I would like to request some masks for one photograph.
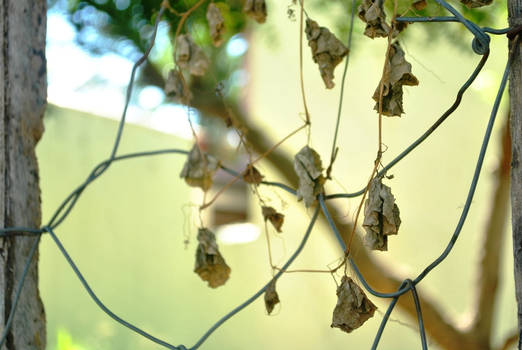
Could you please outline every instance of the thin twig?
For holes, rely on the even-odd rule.
[[[249,166],[252,166],[259,161],[267,156],[288,139],[297,133],[309,124],[304,124],[290,133],[277,143],[254,160],[240,173],[239,173],[219,190],[210,201],[204,204],[200,208],[201,211],[207,208],[215,202],[219,196],[238,180],[245,172]]]

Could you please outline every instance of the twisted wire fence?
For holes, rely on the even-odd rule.
[[[86,291],[100,309],[117,322],[155,343],[169,349],[180,350],[196,350],[222,325],[261,296],[271,284],[281,277],[305,247],[320,213],[324,215],[341,248],[347,253],[345,257],[363,286],[369,293],[378,298],[390,299],[390,303],[376,334],[371,349],[377,349],[382,334],[399,298],[410,291],[415,303],[422,349],[428,348],[420,304],[416,286],[451,253],[465,223],[479,179],[486,152],[501,100],[506,86],[511,63],[516,49],[519,45],[521,28],[513,28],[497,29],[479,26],[463,17],[457,10],[443,0],[433,0],[452,14],[452,16],[432,17],[396,17],[393,21],[410,23],[417,22],[435,23],[458,22],[465,26],[473,35],[472,50],[481,57],[470,76],[457,92],[454,103],[429,128],[401,153],[377,172],[375,176],[382,176],[403,159],[426,139],[458,108],[464,94],[481,71],[489,57],[489,34],[498,35],[507,35],[509,39],[514,40],[494,102],[473,173],[471,183],[457,224],[445,248],[440,255],[427,266],[414,278],[406,278],[396,291],[391,293],[380,292],[371,287],[350,255],[348,248],[333,220],[326,205],[326,201],[337,198],[351,198],[365,195],[367,186],[353,193],[319,194],[317,198],[318,202],[302,239],[296,250],[274,276],[253,295],[221,318],[205,332],[195,344],[189,347],[185,345],[173,345],[152,335],[118,316],[102,302],[89,285],[55,232],[72,211],[86,188],[106,172],[109,167],[118,162],[135,158],[169,154],[187,155],[190,151],[178,149],[166,149],[117,155],[138,67],[145,62],[153,47],[160,21],[166,7],[162,6],[156,16],[153,34],[150,44],[140,59],[134,64],[126,94],[125,104],[110,156],[96,166],[82,183],[67,196],[55,211],[50,220],[42,228],[19,227],[9,227],[0,229],[0,236],[35,236],[34,242],[26,260],[23,274],[16,287],[15,299],[0,339],[0,348],[4,344],[14,319],[23,285],[40,240],[45,233],[49,235],[72,269]],[[334,154],[342,105],[342,97],[348,63],[346,59],[342,81],[341,94],[332,151],[332,158]],[[296,190],[282,183],[262,180],[261,185],[274,186],[296,196]],[[348,48],[351,43],[355,10],[355,0],[353,0],[348,43]],[[221,165],[221,169],[233,176],[238,177],[241,173]]]

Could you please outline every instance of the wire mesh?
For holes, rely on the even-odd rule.
[[[117,322],[153,342],[166,348],[175,350],[198,349],[218,328],[261,296],[269,285],[281,277],[305,247],[321,210],[326,219],[341,248],[347,253],[347,247],[329,212],[325,201],[337,198],[351,198],[363,195],[365,188],[353,193],[319,194],[318,201],[307,229],[298,247],[278,272],[257,292],[217,321],[201,337],[193,346],[173,345],[150,334],[118,316],[98,298],[59,239],[55,231],[66,219],[74,208],[84,190],[105,172],[113,163],[140,157],[148,157],[166,154],[188,154],[188,150],[168,149],[117,155],[120,142],[124,129],[126,116],[134,85],[137,70],[148,58],[156,38],[158,26],[166,6],[162,6],[156,16],[151,42],[141,58],[134,64],[126,94],[125,104],[113,146],[109,158],[99,163],[82,183],[66,197],[56,210],[47,224],[40,228],[20,227],[9,227],[0,229],[0,236],[34,236],[34,242],[28,254],[22,276],[17,285],[13,304],[0,339],[0,348],[4,344],[14,319],[24,282],[42,235],[46,234],[50,236],[86,291],[100,309]],[[494,101],[465,202],[458,223],[442,253],[419,273],[415,279],[405,279],[396,291],[392,293],[379,292],[371,287],[350,255],[346,257],[362,285],[371,294],[377,297],[391,300],[370,349],[377,349],[383,332],[399,298],[410,291],[415,304],[422,347],[424,349],[428,348],[420,304],[416,286],[451,253],[465,223],[478,182],[495,120],[507,82],[510,66],[515,52],[513,48],[509,54],[503,75]],[[498,35],[508,34],[509,38],[516,41],[512,48],[519,47],[521,28],[513,28],[497,29],[479,26],[463,17],[457,10],[443,0],[434,0],[454,16],[428,17],[396,17],[394,21],[411,23],[416,22],[434,23],[461,22],[473,35],[472,49],[475,53],[482,56],[476,67],[466,81],[457,92],[454,103],[439,117],[431,127],[379,172],[376,176],[382,176],[389,170],[396,165],[425,140],[458,108],[463,96],[484,66],[489,56],[489,45],[490,39],[488,33]],[[332,159],[336,154],[336,141],[341,113],[343,89],[342,88],[332,150]],[[280,188],[291,194],[296,195],[296,190],[282,183],[262,180],[261,184]],[[353,29],[353,20],[355,12],[355,0],[353,0],[350,21],[350,32],[348,42],[350,46]],[[221,169],[236,178],[240,173],[221,164]],[[344,87],[348,60],[345,65],[342,83]]]

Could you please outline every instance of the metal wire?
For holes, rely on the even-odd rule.
[[[112,163],[124,160],[168,154],[188,154],[187,150],[173,149],[165,149],[120,155],[116,156],[123,133],[126,116],[138,67],[146,60],[153,46],[164,7],[162,7],[156,17],[151,44],[133,67],[129,84],[127,90],[124,108],[115,139],[109,158],[96,165],[83,183],[68,195],[58,207],[47,224],[41,228],[11,227],[0,229],[0,237],[27,235],[34,236],[34,241],[25,263],[24,269],[16,288],[14,300],[0,340],[0,348],[4,344],[13,322],[25,280],[42,234],[48,233],[78,278],[81,284],[98,307],[117,322],[157,344],[169,349],[186,350],[184,345],[175,346],[150,334],[116,315],[101,301],[89,285],[54,231],[69,215],[85,189],[106,171]],[[376,349],[389,318],[399,298],[410,290],[415,303],[422,348],[428,349],[421,308],[416,285],[448,256],[457,240],[467,217],[478,182],[492,130],[506,83],[513,55],[511,51],[492,109],[481,147],[464,207],[456,227],[444,251],[413,280],[406,278],[395,292],[387,293],[376,291],[367,282],[351,256],[347,258],[363,287],[371,294],[377,297],[392,299],[374,339],[372,349]],[[396,21],[411,22],[462,22],[474,36],[472,49],[483,56],[471,75],[458,91],[453,105],[422,135],[379,172],[378,177],[383,175],[424,141],[457,109],[465,92],[478,75],[489,57],[489,36],[485,33],[498,34],[506,34],[511,28],[503,29],[481,28],[465,18],[456,10],[443,0],[435,0],[454,15],[445,17],[397,17]],[[346,252],[346,245],[329,212],[325,200],[355,197],[363,193],[364,189],[355,193],[326,195],[322,193],[318,196],[319,205],[315,208],[314,213],[302,240],[294,253],[273,278],[252,296],[221,318],[206,331],[190,350],[196,350],[225,322],[259,298],[270,284],[279,279],[305,247],[321,209],[341,248]],[[280,182],[262,181],[263,185],[276,186],[296,196],[296,190]],[[342,92],[338,111],[335,136],[338,132],[342,104]],[[238,172],[225,166],[221,166],[222,170],[236,177]],[[352,15],[349,42],[350,44],[354,13],[352,7]],[[343,87],[348,61],[347,59],[343,76]],[[333,152],[336,144],[334,139]]]

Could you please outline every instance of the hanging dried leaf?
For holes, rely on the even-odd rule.
[[[194,145],[188,155],[187,159],[181,172],[180,177],[184,178],[188,185],[194,187],[199,187],[206,192],[212,185],[212,178],[215,172],[219,167],[219,162],[213,157],[201,151],[197,145]]]
[[[345,332],[349,333],[355,329],[359,328],[362,324],[372,317],[377,308],[366,296],[363,290],[349,277],[343,276],[341,283],[336,292],[338,299],[337,304],[333,312],[333,315],[331,327],[335,327],[339,328]]]
[[[177,40],[176,55],[176,61],[180,68],[186,69],[193,75],[199,76],[203,76],[208,68],[209,64],[209,61],[207,57],[200,47],[195,44],[190,34],[183,34],[178,36]]]
[[[263,216],[265,221],[269,220],[276,230],[280,233],[282,232],[281,228],[284,222],[284,215],[276,211],[273,207],[263,206],[262,207],[262,214]]]
[[[314,62],[318,64],[321,76],[327,88],[330,89],[334,87],[334,69],[348,53],[349,51],[340,40],[335,37],[326,27],[321,27],[314,21],[307,18],[305,31],[312,54]]]
[[[405,54],[398,42],[394,42],[390,48],[389,57],[386,63],[385,71],[383,76],[383,80],[382,113],[387,116],[400,116],[404,113],[403,106],[403,85],[414,86],[419,84],[418,80],[411,72],[411,64],[405,60]],[[380,86],[378,85],[374,93],[373,98],[376,102],[374,109],[377,111],[379,110],[379,100]]]
[[[417,0],[419,1],[414,1],[412,5],[416,10],[420,11],[424,10],[427,6],[427,4],[426,0]]]
[[[209,286],[212,288],[216,288],[224,284],[228,280],[231,270],[229,266],[226,263],[219,251],[214,233],[205,228],[200,228],[198,231],[198,236],[197,238],[199,243],[196,252],[196,260],[194,272],[195,272],[200,276],[203,281],[207,281]]]
[[[389,186],[382,184],[382,178],[374,178],[371,183],[368,194],[368,198],[365,203],[364,217],[363,226],[366,232],[365,241],[368,247],[375,250],[387,251],[387,236],[397,234],[401,223],[399,209],[395,203],[395,199]]]
[[[265,0],[246,0],[244,5],[243,10],[248,16],[255,20],[259,23],[265,23],[267,15],[266,4]]]
[[[386,15],[381,2],[378,0],[363,0],[361,4],[358,8],[358,15],[361,20],[366,23],[366,26],[364,34],[369,37],[373,39],[376,37],[387,37],[390,30],[390,26],[386,22]]]
[[[280,300],[275,288],[276,286],[276,282],[274,279],[268,286],[265,292],[264,296],[265,306],[268,313],[270,315],[274,308],[276,304],[277,304],[281,301]]]
[[[192,95],[190,91],[186,86],[183,81],[183,77],[180,71],[176,69],[173,69],[169,71],[165,86],[164,91],[167,96],[171,98],[175,101],[187,105],[192,98]]]
[[[298,177],[299,183],[297,191],[297,201],[303,199],[306,207],[310,207],[316,201],[316,197],[322,190],[322,186],[325,181],[325,179],[322,174],[322,163],[319,155],[315,150],[305,145],[296,155],[294,161],[294,169]]]
[[[243,180],[248,183],[251,184],[259,185],[263,180],[264,176],[259,172],[257,168],[249,164],[247,168],[243,174]]]
[[[209,4],[206,15],[212,40],[214,46],[217,47],[221,45],[223,41],[223,37],[222,37],[225,32],[225,21],[220,9],[217,5],[212,2]]]
[[[490,5],[492,2],[492,0],[460,0],[461,2],[462,3],[469,8],[475,8]]]

